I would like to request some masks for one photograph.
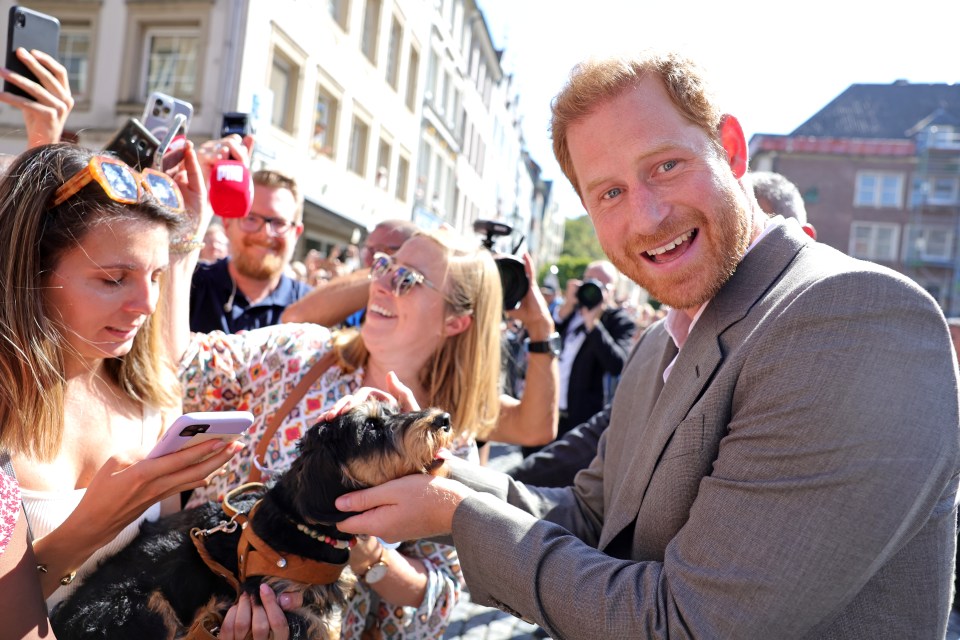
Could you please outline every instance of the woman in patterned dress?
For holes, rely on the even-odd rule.
[[[419,233],[406,242],[392,258],[382,257],[372,279],[366,319],[361,329],[334,334],[319,325],[287,324],[231,335],[217,333],[196,335],[184,361],[181,377],[187,411],[237,409],[252,411],[258,419],[245,437],[247,446],[207,487],[196,490],[190,504],[216,499],[248,478],[253,455],[267,422],[308,369],[333,348],[337,363],[324,372],[285,420],[266,451],[266,467],[284,470],[296,455],[296,444],[305,429],[343,397],[363,387],[391,388],[392,381],[403,380],[423,406],[438,406],[452,413],[461,455],[477,460],[476,439],[508,440],[522,438],[547,441],[553,437],[557,406],[557,369],[553,357],[531,358],[523,402],[499,395],[502,294],[497,267],[489,253],[450,232]],[[362,577],[371,565],[384,561],[388,571],[377,581],[360,579],[358,592],[343,615],[343,638],[352,640],[373,632],[380,638],[441,638],[463,584],[454,548],[422,541],[396,549],[385,549],[375,537],[357,543],[351,554],[350,567]],[[538,288],[532,285],[518,312],[534,339],[547,339],[554,326]],[[252,617],[264,611],[243,600],[227,615],[221,638],[242,637]],[[274,638],[283,636],[283,629],[275,629]]]

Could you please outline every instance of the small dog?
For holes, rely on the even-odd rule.
[[[445,474],[443,452],[453,438],[449,414],[437,409],[400,414],[376,401],[368,401],[329,423],[318,423],[309,429],[298,444],[299,456],[258,502],[254,497],[239,498],[231,505],[246,514],[227,521],[220,504],[212,503],[143,524],[139,537],[93,572],[72,596],[52,611],[51,624],[59,640],[121,638],[144,640],[179,638],[198,625],[207,631],[214,629],[237,597],[239,588],[257,600],[260,582],[267,582],[277,592],[301,591],[305,605],[295,613],[287,613],[292,638],[340,638],[340,614],[357,580],[350,571],[344,571],[353,537],[338,530],[334,523],[351,515],[336,511],[334,500],[342,494],[413,473]],[[305,567],[310,582],[255,574],[255,551],[247,547],[241,564],[238,560],[238,545],[247,527],[269,546],[259,559],[297,572]],[[200,555],[204,552],[223,575],[216,574]],[[247,578],[237,581],[239,568],[246,568]]]

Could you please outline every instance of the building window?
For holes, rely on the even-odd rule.
[[[376,65],[377,59],[377,44],[382,0],[366,0],[366,6],[364,14],[361,44],[361,50],[371,63]]]
[[[391,144],[382,138],[379,144],[378,151],[376,175],[376,186],[385,191],[388,189],[392,150]]]
[[[895,261],[897,257],[897,248],[899,237],[899,225],[888,223],[864,222],[854,222],[851,226],[851,231],[849,252],[852,257],[875,261]]]
[[[339,99],[321,85],[318,89],[318,94],[316,104],[314,131],[312,142],[312,147],[315,153],[335,158],[337,126],[339,111]]]
[[[349,0],[328,0],[329,12],[335,21],[345,32],[348,31],[349,17]]]
[[[950,227],[934,225],[907,225],[905,233],[905,240],[903,250],[904,262],[915,261],[946,263],[951,261],[953,249],[953,232]]]
[[[388,44],[386,71],[386,79],[389,85],[396,91],[399,86],[399,74],[401,50],[402,38],[402,26],[394,15],[392,21]]]
[[[145,33],[144,46],[144,57],[145,71],[142,77],[145,79],[141,100],[156,91],[186,100],[194,99],[197,95],[197,72],[199,68],[199,33],[197,29],[180,29],[166,27],[162,28],[148,28]]]
[[[929,178],[923,186],[926,197],[924,204],[947,206],[955,206],[960,200],[960,182],[956,177],[942,176]]]
[[[406,98],[405,102],[407,107],[411,112],[415,111],[418,86],[419,62],[419,55],[418,51],[415,47],[411,46],[409,53],[407,75]]]
[[[896,173],[868,172],[858,172],[857,177],[854,205],[858,207],[887,208],[900,208],[902,202],[904,178],[902,174]]]
[[[71,92],[74,98],[78,102],[86,101],[89,97],[90,78],[91,28],[89,23],[82,24],[78,23],[74,24],[64,21],[61,28],[59,43],[59,59],[67,71]]]
[[[273,94],[273,101],[271,121],[274,126],[293,134],[296,108],[299,77],[299,67],[291,60],[275,49],[270,73],[269,86]]]
[[[367,150],[370,128],[368,124],[356,116],[354,116],[351,131],[350,140],[349,155],[347,165],[349,170],[363,177],[366,173],[367,155]]]
[[[395,194],[396,198],[402,202],[407,201],[410,163],[408,159],[401,155],[398,159]]]

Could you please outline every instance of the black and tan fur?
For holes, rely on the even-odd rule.
[[[338,531],[334,523],[348,516],[336,510],[334,500],[344,493],[414,473],[443,473],[439,450],[449,445],[452,432],[449,415],[437,409],[399,414],[372,400],[329,423],[317,423],[306,432],[299,444],[299,456],[271,488],[264,493],[252,522],[253,530],[277,552],[345,566],[350,552],[319,541],[297,529],[297,523],[303,523],[321,534],[345,541],[351,537]],[[91,574],[74,595],[51,612],[52,625],[59,640],[121,638],[166,640],[183,637],[199,616],[212,628],[238,596],[227,581],[213,573],[204,563],[190,540],[191,528],[213,529],[226,518],[219,504],[211,503],[144,524],[137,539]],[[277,591],[302,591],[305,605],[297,613],[287,613],[292,638],[339,638],[340,613],[357,580],[348,569],[331,585],[307,585],[276,578],[265,579]],[[239,531],[210,533],[206,538],[208,551],[220,563],[236,573]],[[248,577],[241,588],[256,597],[262,578]],[[247,511],[259,495],[236,499],[237,506]]]

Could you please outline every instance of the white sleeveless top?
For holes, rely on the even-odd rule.
[[[36,491],[20,487],[25,515],[34,538],[40,538],[48,534],[61,525],[74,510],[85,494],[85,489],[65,491]],[[121,531],[114,539],[100,548],[77,570],[77,574],[71,584],[60,587],[46,600],[48,611],[52,611],[54,606],[72,594],[83,580],[88,575],[98,566],[101,561],[117,553],[133,540],[139,532],[140,524],[145,520],[156,520],[160,514],[160,502],[150,507],[138,518]],[[150,433],[159,433],[161,416],[160,412],[155,408],[145,406],[143,410],[143,429],[141,435],[141,444],[145,444],[142,437],[147,425],[156,426]]]

